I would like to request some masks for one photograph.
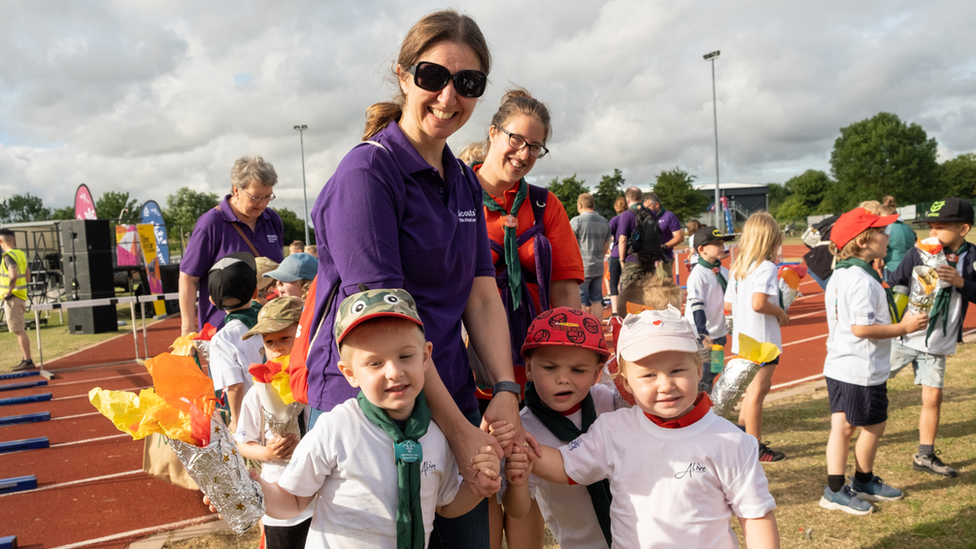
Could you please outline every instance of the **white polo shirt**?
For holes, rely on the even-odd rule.
[[[890,372],[890,360],[891,338],[876,339],[858,338],[852,332],[852,325],[869,326],[877,324],[892,324],[885,291],[881,284],[861,268],[850,267],[835,270],[827,284],[824,295],[828,327],[827,352],[823,371],[826,377],[860,386],[874,386],[886,383]]]
[[[779,306],[779,296],[778,271],[776,265],[769,261],[764,261],[757,266],[742,280],[729,280],[725,298],[725,301],[732,303],[733,326],[732,353],[739,353],[738,334],[743,333],[761,343],[765,342],[773,343],[782,351],[782,343],[780,327],[776,316],[755,312],[752,307],[752,298],[755,293],[767,294],[769,303]]]
[[[692,270],[687,280],[687,299],[684,317],[695,327],[694,312],[699,309],[705,313],[707,333],[698,335],[706,335],[714,339],[726,336],[727,332],[724,310],[725,295],[715,273],[710,269],[697,263]],[[729,271],[724,267],[719,268],[727,283],[729,280]]]

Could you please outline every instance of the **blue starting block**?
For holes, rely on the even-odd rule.
[[[37,422],[48,421],[51,419],[50,412],[40,412],[36,413],[13,416],[0,417],[0,426]]]
[[[33,380],[25,382],[9,384],[4,384],[0,385],[0,391],[6,391],[22,389],[35,387],[46,386],[48,385],[48,381],[45,378],[40,380]]]
[[[35,475],[27,475],[29,476],[16,477],[4,479],[0,479],[0,494],[4,494],[21,491],[37,489],[37,481]]]
[[[38,437],[36,438],[26,439],[11,441],[0,442],[0,454],[24,450],[48,448],[50,445],[48,437]]]
[[[0,406],[37,402],[49,401],[52,397],[52,393],[43,393],[39,394],[16,397],[0,399]]]
[[[40,375],[40,370],[30,370],[32,371],[19,372],[15,372],[3,374],[0,374],[0,380],[5,380],[26,377],[36,376]]]
[[[0,537],[0,549],[17,549],[17,545],[16,536],[9,536],[5,537]]]

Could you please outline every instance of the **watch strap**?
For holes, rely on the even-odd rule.
[[[505,392],[505,391],[514,393],[521,398],[521,393],[522,389],[519,383],[510,381],[502,381],[497,383],[493,387],[493,394],[497,394],[500,392]]]

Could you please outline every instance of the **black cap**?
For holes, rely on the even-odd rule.
[[[15,236],[13,232],[9,229],[3,228],[4,229],[0,229],[0,236]]]
[[[958,222],[965,223],[970,225],[974,225],[974,210],[973,206],[969,201],[954,197],[950,197],[933,203],[928,211],[923,215],[922,222]]]
[[[692,240],[696,249],[700,246],[708,245],[717,242],[727,242],[735,239],[735,235],[723,235],[718,229],[713,226],[705,226],[695,232],[692,237]]]
[[[257,276],[254,256],[246,252],[240,252],[225,256],[217,261],[208,273],[208,289],[212,299],[217,308],[226,311],[249,305],[257,286]],[[231,303],[223,303],[230,299]]]

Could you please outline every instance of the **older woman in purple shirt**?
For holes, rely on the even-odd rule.
[[[319,263],[313,340],[307,357],[309,405],[323,412],[356,395],[336,366],[339,356],[331,329],[338,304],[364,284],[370,288],[404,288],[415,297],[428,341],[432,341],[434,367],[427,370],[424,391],[434,419],[449,441],[463,475],[488,494],[498,486],[470,467],[469,460],[481,446],[490,445],[501,451],[492,436],[474,426],[479,420],[474,380],[461,337],[462,318],[493,383],[514,382],[506,316],[496,288],[485,226],[481,187],[471,170],[457,160],[445,141],[469,119],[485,87],[490,60],[487,44],[476,22],[451,10],[428,14],[409,31],[402,45],[395,70],[400,92],[393,101],[369,107],[363,142],[346,155],[317,199],[311,215],[319,237]],[[487,509],[482,507],[457,520],[476,520],[459,528],[436,521],[430,546],[487,547]],[[503,419],[519,427],[517,394],[503,384],[485,413],[485,422]]]

